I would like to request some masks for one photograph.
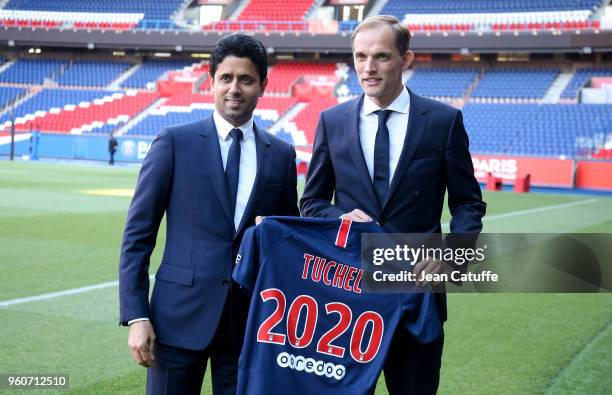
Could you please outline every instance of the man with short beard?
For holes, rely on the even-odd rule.
[[[167,128],[155,139],[144,161],[129,211],[123,239],[119,270],[121,323],[129,326],[129,345],[134,361],[147,368],[147,394],[199,394],[208,360],[211,361],[213,394],[232,394],[236,393],[237,365],[243,341],[248,309],[248,298],[231,279],[232,269],[244,230],[255,222],[256,216],[277,215],[299,215],[297,204],[295,152],[293,147],[256,126],[253,121],[253,112],[267,85],[267,53],[261,42],[247,35],[233,34],[220,39],[212,53],[210,75],[214,101],[214,115],[201,121]],[[149,262],[161,220],[165,213],[167,226],[166,243],[150,301],[149,296]]]

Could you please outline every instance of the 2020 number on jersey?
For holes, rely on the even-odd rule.
[[[287,313],[286,334],[272,331],[284,319],[287,302],[285,295],[282,291],[276,288],[269,288],[260,292],[263,302],[276,301],[276,307],[272,314],[266,318],[260,326],[257,333],[257,341],[267,343],[283,345],[288,341],[291,346],[298,349],[308,347],[313,341],[319,316],[318,305],[315,299],[308,295],[299,295],[292,301]],[[380,348],[384,329],[384,321],[379,313],[372,311],[365,311],[355,320],[352,330],[349,347],[350,355],[356,362],[363,363],[371,362],[376,356]],[[333,343],[347,331],[353,322],[353,313],[350,307],[340,302],[330,302],[325,305],[326,314],[338,315],[338,322],[318,339],[316,351],[323,354],[341,358],[345,355],[346,347]],[[298,333],[298,325],[302,314],[305,314],[302,333]],[[371,327],[368,340],[364,346],[364,337],[369,326]]]

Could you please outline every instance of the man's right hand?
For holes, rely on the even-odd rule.
[[[374,220],[368,215],[361,210],[359,209],[354,209],[354,210],[341,216],[340,218],[344,219],[348,219],[352,221],[359,222],[370,222]]]
[[[148,319],[144,321],[137,321],[132,323],[129,327],[129,334],[128,343],[133,359],[140,365],[146,367],[152,367],[155,362],[155,357],[154,352],[156,336],[152,324]]]

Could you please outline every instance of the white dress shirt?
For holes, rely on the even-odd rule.
[[[238,228],[243,215],[254,184],[257,166],[255,135],[253,127],[253,118],[251,117],[245,124],[238,127],[243,132],[243,137],[240,144],[241,148],[238,187],[234,220],[235,229]],[[229,133],[234,127],[217,113],[213,111],[213,118],[217,131],[224,171],[225,170],[229,149],[232,143],[232,139]],[[144,317],[128,321],[128,325],[140,321],[148,321],[149,319]]]
[[[385,109],[394,111],[390,115],[387,121],[387,126],[389,131],[390,159],[389,183],[392,180],[403,148],[407,132],[410,103],[410,96],[405,86],[400,95]],[[359,127],[360,141],[366,164],[371,178],[373,181],[374,167],[374,150],[376,135],[378,127],[378,116],[374,112],[382,109],[366,95],[365,95],[360,115]]]
[[[238,229],[240,223],[253,188],[256,175],[257,165],[256,147],[255,136],[253,126],[253,118],[251,117],[246,123],[238,127],[243,132],[243,137],[240,144],[241,148],[238,186],[234,219],[235,229]],[[232,139],[229,133],[234,127],[215,111],[213,114],[213,118],[217,131],[224,171],[226,167],[228,154]]]

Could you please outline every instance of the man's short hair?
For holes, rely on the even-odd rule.
[[[353,43],[356,36],[359,32],[374,27],[383,26],[387,26],[391,28],[395,36],[395,44],[401,56],[410,49],[409,48],[410,39],[411,35],[407,27],[403,26],[396,17],[389,15],[378,15],[376,16],[372,16],[365,19],[359,24],[353,32],[351,38],[351,43]]]
[[[267,54],[264,45],[258,40],[251,36],[244,34],[236,33],[225,36],[218,41],[213,49],[211,56],[210,74],[213,78],[219,64],[228,56],[234,56],[242,58],[249,58],[255,66],[262,82],[266,79],[268,69]]]

